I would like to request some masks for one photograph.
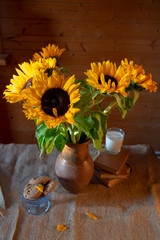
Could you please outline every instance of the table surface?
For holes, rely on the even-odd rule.
[[[49,156],[45,154],[39,159],[39,150],[37,145],[15,144],[0,144],[0,184],[2,192],[0,190],[0,239],[7,240],[13,239],[26,240],[46,240],[103,240],[122,240],[139,240],[143,239],[148,240],[160,240],[160,163],[149,145],[142,145],[124,146],[130,149],[131,153],[128,162],[132,167],[132,172],[129,178],[118,184],[112,188],[107,188],[94,176],[89,185],[84,191],[78,194],[71,194],[62,189],[56,178],[54,171],[54,164],[59,152],[55,149]],[[51,205],[48,212],[40,216],[31,215],[25,209],[18,192],[18,184],[21,179],[33,172],[42,172],[47,174],[58,182],[50,201]],[[89,151],[94,160],[98,154],[98,151],[90,144]],[[66,225],[68,230],[61,232],[57,230],[57,224]],[[96,220],[90,218],[85,214],[88,212],[92,213],[99,218]],[[3,195],[5,200],[6,210],[4,208]]]

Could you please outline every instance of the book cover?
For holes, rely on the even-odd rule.
[[[128,149],[124,148],[122,148],[120,152],[116,155],[112,155],[107,152],[108,151],[101,152],[94,162],[95,166],[96,167],[100,168],[116,175],[119,175],[123,169],[124,166],[128,159],[130,151]]]
[[[124,179],[128,177],[131,171],[131,167],[130,167],[125,164],[123,168],[122,169],[121,173],[119,175],[115,175],[115,174],[109,172],[97,167],[94,168],[94,173],[98,178],[103,179],[108,178],[113,179],[117,178],[115,179],[119,178]]]
[[[119,179],[121,178],[117,179],[119,178],[115,179],[101,179],[101,180],[104,184],[106,186],[110,188],[114,187],[116,185],[124,180],[125,179]]]

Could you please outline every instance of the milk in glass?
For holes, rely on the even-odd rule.
[[[106,149],[109,153],[114,154],[116,154],[120,152],[123,142],[124,138],[124,133],[122,129],[116,128],[111,128],[109,129],[108,130],[106,136],[106,144],[105,142]]]

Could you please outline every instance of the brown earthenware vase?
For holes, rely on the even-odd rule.
[[[89,141],[87,142],[78,144],[68,143],[67,143],[62,151],[58,156],[56,160],[55,167],[55,172],[60,183],[63,188],[68,191],[74,193],[78,193],[85,189],[89,183],[93,175],[94,169],[94,163],[89,153],[88,149],[89,145]]]

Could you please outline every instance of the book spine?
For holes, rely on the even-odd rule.
[[[126,157],[125,161],[121,166],[117,172],[116,175],[122,174],[121,173],[123,170],[124,166],[126,163],[128,159],[129,155],[129,152]]]
[[[98,163],[99,164],[95,163],[95,166],[99,168],[103,169],[113,174],[118,175],[119,171],[116,170],[109,167],[104,166]]]
[[[118,179],[116,178],[120,179],[118,178],[122,179],[126,179],[128,176],[130,171],[127,171],[125,175],[124,174],[120,175],[116,175],[111,173],[108,173],[104,171],[100,171],[102,170],[96,167],[94,169],[94,173],[97,177],[101,179],[106,179],[106,178],[110,179],[108,178],[113,179]]]
[[[122,179],[112,179],[114,180],[106,179],[100,179],[104,184],[106,186],[110,188],[114,187],[114,186],[124,180]]]

